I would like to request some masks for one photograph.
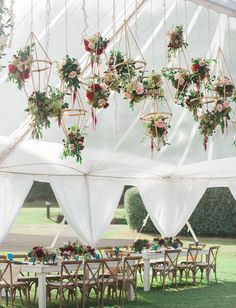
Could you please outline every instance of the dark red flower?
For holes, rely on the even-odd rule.
[[[91,51],[92,51],[91,47],[90,49],[88,45],[89,45],[89,41],[85,39],[84,38],[84,42],[85,50],[90,52]]]
[[[94,96],[94,93],[89,91],[87,91],[86,94],[86,96],[88,100],[92,100]]]
[[[104,110],[105,109],[109,106],[109,103],[107,101],[103,106]]]
[[[96,54],[99,55],[100,55],[104,52],[104,48],[100,47],[102,48],[98,48],[96,51]]]
[[[93,84],[92,86],[94,90],[95,88],[95,91],[100,91],[102,89],[100,85],[98,84]]]
[[[11,73],[15,73],[16,72],[16,68],[13,64],[9,64],[8,67],[8,72]]]
[[[84,141],[84,137],[82,136],[81,135],[78,139],[79,142],[83,143]]]
[[[20,74],[20,78],[24,80],[29,78],[29,73],[28,72],[24,72]]]
[[[197,63],[193,64],[191,70],[192,68],[193,73],[194,72],[198,71],[199,67],[199,65],[200,64]]]

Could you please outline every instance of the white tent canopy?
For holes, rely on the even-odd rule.
[[[0,126],[0,186],[2,193],[0,201],[0,213],[5,213],[6,207],[11,211],[12,203],[16,206],[7,226],[1,225],[2,234],[6,235],[15,218],[31,185],[34,180],[49,182],[67,219],[77,234],[84,242],[95,245],[110,222],[124,185],[128,184],[138,186],[147,210],[159,231],[164,235],[176,235],[187,221],[207,187],[211,185],[225,185],[230,187],[236,195],[234,188],[236,179],[235,148],[232,144],[235,133],[235,128],[231,124],[223,138],[219,130],[211,141],[206,152],[203,148],[202,138],[190,113],[174,103],[166,88],[166,94],[173,116],[169,136],[170,145],[166,146],[151,159],[149,139],[142,141],[145,132],[140,120],[141,106],[136,106],[132,112],[120,94],[112,95],[107,109],[97,113],[98,123],[94,132],[91,119],[87,117],[87,133],[85,147],[82,153],[83,161],[81,165],[76,163],[73,159],[61,160],[62,145],[58,142],[64,137],[62,132],[53,121],[50,129],[43,132],[44,137],[42,141],[28,140],[30,136],[30,120],[24,111],[27,101],[23,92],[19,92],[13,84],[5,83],[6,71],[2,70],[0,77],[1,118]],[[103,0],[98,2],[99,8],[94,6],[94,1],[90,0],[83,7],[83,1],[68,0],[66,9],[64,0],[50,1],[52,9],[45,14],[45,1],[34,0],[32,9],[28,0],[25,4],[15,1],[15,26],[12,46],[3,60],[7,63],[14,52],[25,44],[30,30],[34,32],[42,44],[48,43],[48,54],[53,61],[61,61],[67,52],[65,46],[67,42],[69,55],[79,58],[83,66],[85,62],[85,51],[81,42],[83,35],[89,35],[99,31],[107,37],[111,37],[122,24],[125,16],[128,20],[150,69],[160,70],[166,63],[165,35],[167,30],[178,24],[183,24],[189,46],[188,53],[189,57],[214,57],[220,45],[230,66],[232,76],[236,77],[236,63],[231,57],[236,51],[236,20],[225,15],[234,16],[236,8],[235,1],[172,1],[168,0],[118,1]],[[18,203],[8,197],[14,189],[19,189]],[[45,29],[46,17],[50,13],[49,33]],[[55,86],[58,81],[55,72],[49,82]],[[94,219],[99,219],[99,229],[94,228]],[[170,216],[175,217],[175,223],[167,223]],[[22,183],[18,185],[19,174],[22,178]],[[150,104],[145,104],[146,111],[150,108]],[[114,40],[107,48],[113,48]],[[85,225],[81,226],[81,214]],[[67,29],[64,22],[67,17]],[[98,216],[101,212],[107,214]]]

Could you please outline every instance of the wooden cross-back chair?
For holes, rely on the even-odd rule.
[[[194,247],[193,248],[189,248],[187,251],[186,260],[181,262],[182,263],[177,265],[178,270],[180,273],[180,282],[181,284],[182,280],[183,273],[185,273],[186,287],[188,287],[189,281],[189,276],[190,272],[192,272],[193,278],[193,282],[194,286],[196,283],[196,279],[197,265],[196,265],[198,258],[199,252],[201,249],[202,248]]]
[[[139,263],[142,258],[141,256],[128,256],[123,258],[123,273],[119,274],[118,277],[118,285],[120,290],[120,294],[119,297],[123,307],[124,303],[124,296],[128,297],[127,296],[128,287],[132,287],[135,295],[135,298],[137,298],[136,286],[137,284],[137,277],[138,267]]]
[[[60,307],[62,304],[63,300],[65,300],[65,292],[68,292],[67,303],[67,305],[71,297],[71,300],[75,299],[76,304],[76,308],[78,304],[77,296],[78,278],[80,277],[80,273],[82,269],[83,262],[84,261],[81,260],[77,261],[64,261],[61,263],[60,280],[58,281],[54,281],[48,282],[47,287],[47,295],[50,303],[51,299],[51,291],[53,290],[57,290],[57,295],[59,295],[60,303]]]
[[[14,304],[16,295],[16,291],[18,291],[20,295],[20,298],[24,307],[29,305],[30,301],[29,292],[30,287],[29,283],[25,282],[19,281],[17,276],[20,272],[20,268],[17,269],[15,275],[13,275],[12,263],[8,260],[0,260],[0,291],[5,288],[6,296],[6,306],[8,307],[9,298],[8,293],[10,293],[11,305],[14,308]],[[24,303],[22,296],[22,291],[25,296],[26,300]],[[15,265],[18,266],[20,265]]]
[[[107,287],[108,291],[108,297],[110,296],[110,292],[112,289],[113,293],[111,294],[115,294],[116,300],[118,299],[117,295],[118,289],[118,274],[122,272],[121,261],[122,263],[122,258],[105,258],[107,259],[102,259],[102,265],[103,263],[102,269],[100,297],[100,303],[103,308],[104,304],[104,293]]]
[[[217,257],[220,246],[214,246],[209,248],[209,254],[208,254],[206,262],[198,262],[196,263],[197,267],[198,268],[196,269],[201,271],[201,281],[202,283],[204,269],[206,272],[206,278],[209,285],[210,280],[209,278],[211,270],[212,272],[213,270],[215,277],[215,281],[217,282],[216,268],[217,262]]]
[[[153,283],[153,279],[156,278],[157,280],[157,274],[159,273],[162,279],[162,286],[163,290],[165,290],[165,286],[166,278],[167,277],[171,275],[171,281],[172,285],[175,279],[175,285],[177,289],[177,264],[179,255],[181,251],[182,250],[173,249],[175,250],[165,250],[164,253],[164,259],[163,263],[155,265],[152,266],[152,282],[150,283]]]
[[[84,260],[83,279],[78,280],[78,285],[81,291],[82,295],[82,307],[84,308],[89,299],[89,295],[91,290],[93,289],[96,295],[97,306],[98,305],[99,307],[99,297],[101,290],[101,279],[103,268],[103,263],[102,259],[98,260]]]

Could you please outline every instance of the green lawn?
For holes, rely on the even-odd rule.
[[[161,289],[160,285],[154,285],[150,292],[144,292],[142,289],[142,285],[140,281],[138,283],[138,298],[137,302],[126,302],[125,307],[135,307],[140,308],[151,307],[156,308],[160,307],[173,308],[209,308],[214,307],[235,308],[236,306],[236,239],[201,238],[201,241],[207,243],[208,246],[217,245],[221,246],[218,257],[218,283],[215,283],[212,279],[212,283],[208,286],[205,280],[201,286],[200,282],[196,287],[192,286],[188,288],[181,286],[178,291],[169,287],[164,293]],[[46,307],[50,308],[59,307],[58,302],[54,301]],[[115,303],[108,302],[106,307],[111,307]],[[92,299],[90,307],[95,307],[95,303]],[[23,307],[17,299],[17,307]],[[38,304],[34,303],[30,307],[36,308]],[[76,307],[72,304],[63,307]],[[183,240],[187,245],[187,239]],[[3,304],[1,307],[5,307]]]

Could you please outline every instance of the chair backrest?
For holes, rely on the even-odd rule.
[[[207,245],[203,243],[198,243],[197,246],[195,242],[193,243],[194,242],[190,243],[189,244],[189,248],[193,248],[196,247],[200,249],[202,249]]]
[[[179,255],[181,251],[182,250],[173,249],[175,250],[165,250],[164,255],[164,270],[167,271],[174,268],[177,268],[177,264]]]
[[[210,247],[209,250],[208,265],[211,267],[216,266],[217,257],[219,248],[221,247],[219,246],[212,246],[214,247]]]
[[[126,256],[128,257],[124,257],[123,266],[123,281],[128,281],[133,280],[136,284],[137,276],[138,267],[140,260],[143,258],[140,256]]]
[[[122,258],[107,258],[101,260],[103,265],[102,270],[102,278],[101,276],[102,282],[102,286],[103,284],[105,285],[109,283],[109,282],[113,282],[117,280],[117,276],[121,271],[121,266]]]
[[[101,256],[107,258],[105,257],[110,257],[110,252],[113,251],[113,247],[111,246],[100,246],[102,247],[98,247],[97,249],[101,255]]]
[[[9,287],[15,283],[18,279],[21,267],[20,265],[12,265],[11,261],[7,260],[0,260],[0,281],[1,281]]]
[[[186,266],[190,265],[191,263],[191,266],[196,264],[198,257],[199,251],[203,249],[196,247],[192,247],[188,248],[187,253],[186,262],[187,260]]]
[[[62,285],[63,282],[65,286],[72,284],[77,285],[77,283],[79,272],[82,268],[83,261],[81,260],[77,260],[79,261],[62,261],[61,266],[61,278],[60,280]],[[65,280],[66,278],[66,282]]]
[[[100,260],[85,260],[84,263],[83,282],[84,285],[92,283],[94,283],[98,288],[100,283],[100,278],[102,274],[103,270],[103,263],[102,259],[98,259]]]

